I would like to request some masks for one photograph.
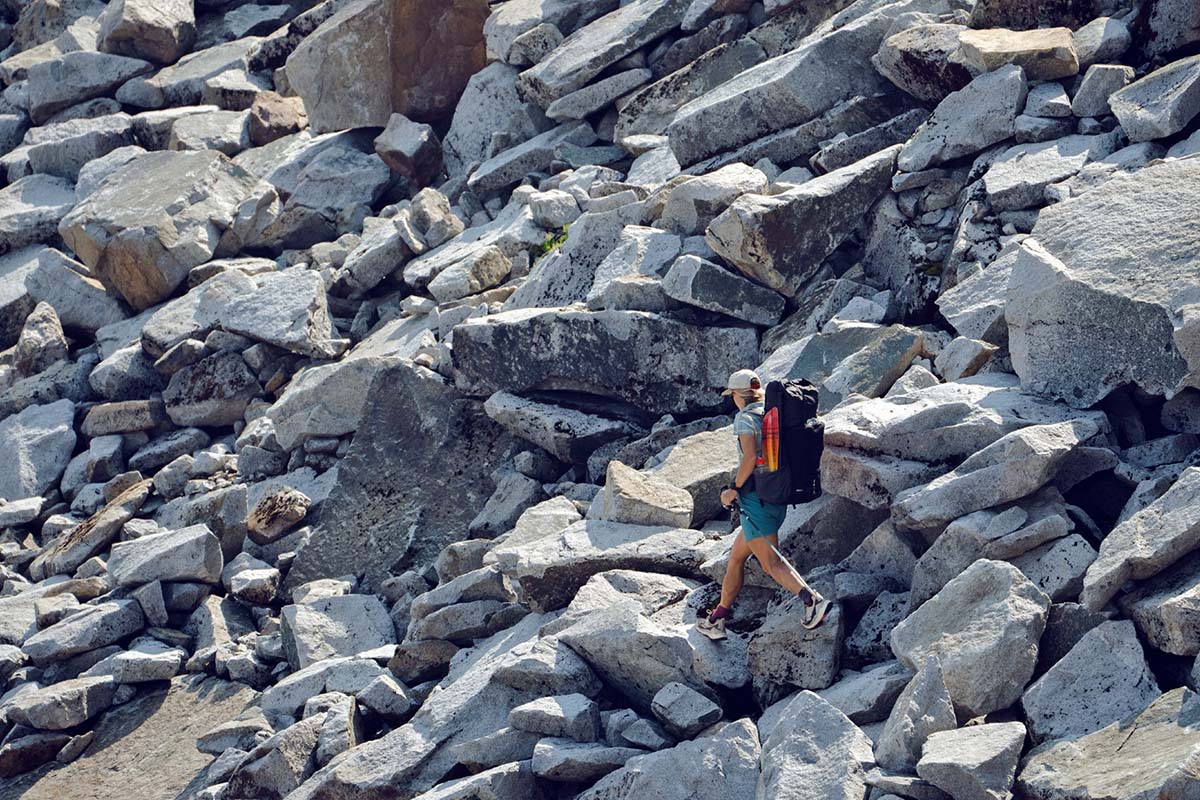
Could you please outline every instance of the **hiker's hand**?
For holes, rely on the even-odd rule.
[[[733,489],[727,489],[721,492],[720,499],[722,506],[727,507],[732,505],[738,498],[738,492]]]

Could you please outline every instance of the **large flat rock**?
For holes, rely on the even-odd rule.
[[[96,738],[80,759],[65,765],[54,762],[19,777],[0,782],[0,800],[59,800],[64,797],[97,800],[125,797],[143,800],[175,800],[204,788],[195,779],[212,758],[196,749],[196,739],[215,726],[232,719],[252,702],[256,693],[247,686],[201,675],[176,677],[167,688],[155,689],[104,714],[95,726]]]
[[[484,506],[496,486],[490,472],[517,451],[518,441],[486,416],[481,403],[464,397],[433,373],[399,363],[383,368],[369,388],[360,426],[312,534],[289,571],[286,590],[312,579],[364,573],[372,585],[386,578],[397,563],[432,565],[444,545],[462,538],[473,518]],[[396,458],[397,442],[405,442],[406,458]]]
[[[869,61],[891,28],[896,16],[913,4],[890,4],[851,21],[837,17],[816,30],[784,53],[742,72],[680,108],[668,128],[671,147],[681,166],[688,166],[727,151],[731,151],[770,134],[810,122],[852,97],[875,95],[887,84]]]
[[[914,391],[899,397],[874,399],[835,409],[824,416],[826,444],[930,463],[947,462],[958,463],[1009,433],[1034,424],[1050,424],[1084,417],[1095,422],[1104,430],[1108,430],[1107,418],[1100,412],[1080,412],[1023,392],[1015,376],[1002,373],[990,373]]]
[[[489,394],[500,390],[518,393],[539,390],[582,391],[632,402],[655,414],[717,409],[721,402],[720,393],[730,373],[757,358],[757,335],[752,328],[700,327],[648,312],[618,311],[591,312],[572,309],[521,309],[468,320],[454,331],[454,367],[458,387],[471,394]],[[653,360],[657,367],[647,372],[645,365]]]
[[[859,225],[880,196],[889,189],[899,145],[885,150],[789,190],[775,195],[746,194],[738,199],[709,225],[705,236],[712,249],[752,279],[792,297],[817,271],[823,262]]]
[[[1200,159],[1184,159],[1158,163],[1135,172],[1118,174],[1101,186],[1043,211],[1032,233],[1036,243],[1024,243],[1009,284],[1007,314],[1013,365],[1027,390],[1085,409],[1119,386],[1132,382],[1152,394],[1171,394],[1197,382],[1195,375],[1200,366],[1200,316],[1195,300],[1200,287],[1200,230],[1180,211],[1200,203]]]
[[[1195,748],[1200,744],[1200,718],[1197,714],[1197,695],[1185,688],[1179,688],[1162,695],[1139,712],[1083,737],[1047,743],[1031,751],[1024,760],[1017,778],[1016,789],[1020,795],[1038,800],[1090,800],[1100,798],[1184,797],[1197,789]]]

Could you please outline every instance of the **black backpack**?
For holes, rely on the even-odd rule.
[[[778,409],[780,439],[778,467],[772,472],[766,465],[758,466],[755,475],[756,492],[764,502],[779,505],[795,505],[813,501],[821,495],[820,466],[824,441],[824,425],[818,417],[818,388],[806,380],[769,381],[765,390],[764,431],[768,426],[766,419],[773,409]],[[768,446],[764,435],[764,449]]]

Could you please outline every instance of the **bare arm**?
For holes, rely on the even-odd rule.
[[[740,434],[739,437],[742,453],[734,483],[735,487],[744,485],[753,473],[757,463],[757,448],[756,437],[752,434]]]

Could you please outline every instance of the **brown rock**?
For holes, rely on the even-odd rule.
[[[303,101],[300,97],[285,97],[275,92],[261,92],[257,96],[250,108],[248,127],[250,140],[254,146],[261,146],[308,127],[308,120]]]
[[[283,487],[267,495],[256,504],[248,518],[248,537],[258,545],[266,545],[280,538],[289,531],[305,517],[312,502],[304,493],[291,488]]]
[[[359,0],[343,8],[305,39],[287,59],[286,70],[291,87],[303,98],[313,130],[318,133],[359,127],[384,127],[394,111],[423,123],[451,115],[470,77],[487,64],[482,25],[489,14],[488,0]]]

